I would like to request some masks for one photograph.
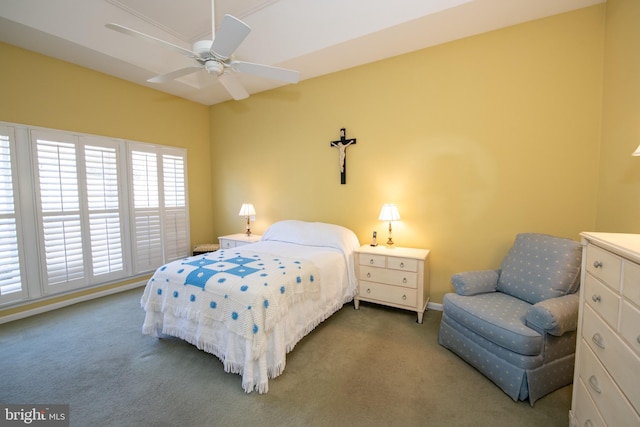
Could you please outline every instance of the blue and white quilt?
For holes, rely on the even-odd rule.
[[[146,312],[142,333],[154,336],[165,334],[180,338],[207,352],[214,354],[223,362],[225,371],[242,374],[242,386],[245,391],[267,392],[269,379],[282,374],[286,364],[286,356],[305,335],[351,300],[357,291],[354,264],[354,252],[360,245],[353,231],[337,225],[289,220],[275,223],[266,230],[260,242],[171,262],[159,268],[148,282],[140,302]]]
[[[228,329],[252,342],[253,357],[258,357],[264,350],[266,339],[265,334],[286,312],[290,304],[307,299],[317,299],[319,295],[318,268],[311,262],[303,259],[291,258],[269,254],[240,251],[234,248],[174,261],[159,268],[150,280],[143,301],[144,309],[165,312],[170,311],[174,316],[198,320],[199,324],[224,323]]]

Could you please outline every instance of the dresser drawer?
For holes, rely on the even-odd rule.
[[[607,285],[614,289],[619,290],[621,266],[621,259],[614,255],[594,245],[588,245],[586,252],[586,268],[588,272],[599,279]]]
[[[580,367],[580,377],[603,418],[606,419],[609,426],[631,426],[640,425],[640,419],[598,360],[587,344],[582,339],[581,350],[582,363]]]
[[[625,297],[629,299],[637,305],[640,306],[640,266],[632,262],[625,260],[623,263],[623,286],[622,292]]]
[[[384,268],[386,267],[386,256],[381,255],[369,254],[359,254],[359,264],[365,266],[370,266]]]
[[[598,317],[590,308],[586,307],[584,311],[583,324],[583,338],[605,367],[634,407],[640,411],[640,377],[640,370],[628,367],[636,366],[639,362],[639,359],[621,339],[616,335],[614,331],[601,321]]]
[[[392,270],[365,266],[361,266],[360,271],[359,279],[363,280],[404,287],[417,288],[417,274],[412,272],[407,272],[399,270]]]
[[[620,334],[626,340],[629,346],[634,349],[636,353],[640,355],[640,310],[639,310],[628,302],[623,300],[622,304]]]
[[[575,406],[572,411],[576,417],[574,426],[579,427],[588,426],[597,427],[606,427],[606,425],[595,406],[595,404],[591,398],[581,377],[574,386],[575,402]]]
[[[391,269],[406,271],[417,272],[418,270],[418,260],[414,259],[402,258],[392,257],[388,257],[387,262],[387,267]]]
[[[591,307],[608,323],[614,328],[617,324],[618,312],[620,301],[620,297],[609,288],[589,274],[586,274],[585,282],[585,287],[583,293],[583,297],[586,303]]]
[[[360,282],[359,289],[359,297],[362,299],[370,299],[382,302],[408,306],[414,308],[416,305],[417,297],[416,290],[405,288],[364,281],[366,282]]]

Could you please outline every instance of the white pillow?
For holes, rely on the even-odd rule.
[[[279,241],[292,243],[309,246],[315,246],[336,248],[347,254],[351,253],[360,246],[357,236],[350,230],[344,227],[338,225],[318,222],[308,222],[297,220],[284,220],[271,225],[262,236],[262,241]]]

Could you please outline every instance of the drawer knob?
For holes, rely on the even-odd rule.
[[[593,422],[589,419],[585,421],[584,426],[587,427],[593,427]]]
[[[593,264],[594,268],[598,269],[599,267],[600,269],[603,265],[604,264],[600,261],[598,261],[596,260]]]
[[[370,259],[369,263],[372,265],[374,264],[374,259]]]
[[[598,383],[597,378],[593,375],[588,379],[589,384],[594,391],[599,394],[601,394],[601,390]]]
[[[400,265],[401,268],[404,268],[404,262],[401,262]]]
[[[599,333],[595,333],[592,337],[592,340],[599,348],[604,349],[605,349],[605,344],[604,340],[600,334]]]
[[[408,299],[407,298],[406,294],[402,296],[402,299],[404,300]]]
[[[369,294],[371,293],[371,289],[369,288],[368,287],[366,292]]]
[[[407,277],[403,278],[403,283],[406,284],[408,282],[406,278]]]
[[[371,274],[369,271],[367,274],[367,278],[371,278]]]
[[[601,301],[601,297],[599,295],[595,295],[595,293],[592,297],[592,301],[596,303],[602,302]]]

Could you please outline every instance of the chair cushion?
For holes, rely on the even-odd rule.
[[[463,296],[452,293],[446,294],[443,299],[443,311],[450,317],[482,337],[500,346],[519,354],[531,356],[541,354],[543,347],[543,338],[541,334],[525,325],[525,317],[531,304],[500,292],[494,292],[469,296]]]
[[[579,284],[581,261],[581,246],[578,242],[568,239],[543,234],[529,233],[517,234],[514,244],[503,261],[497,287],[498,291],[508,294],[533,304],[551,298],[573,293],[577,290]]]

